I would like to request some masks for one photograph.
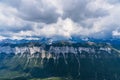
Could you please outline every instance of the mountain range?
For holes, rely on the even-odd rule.
[[[99,39],[87,38],[77,39],[75,38],[67,40],[54,40],[50,38],[43,38],[39,40],[12,40],[8,39],[0,41],[0,80],[41,80],[45,78],[49,78],[51,77],[55,77],[62,78],[59,80],[119,80],[120,78],[120,53],[119,48],[120,50],[119,44],[120,40],[118,39],[108,39],[110,40],[104,39]],[[51,80],[55,80],[57,79],[49,79]]]

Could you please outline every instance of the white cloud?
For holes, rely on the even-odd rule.
[[[6,37],[0,36],[0,40],[6,39]]]
[[[114,36],[120,36],[120,32],[116,31],[113,31],[112,34]]]
[[[120,25],[119,20],[120,22],[120,4],[118,0],[113,1],[105,0],[59,0],[13,0],[1,0],[0,3],[0,35],[1,37],[0,38],[5,37],[16,39],[17,38],[25,38],[29,37],[34,38],[42,36],[47,37],[59,36],[67,38],[70,38],[75,35],[79,36],[102,37],[108,37],[115,36],[113,35],[118,33],[113,31],[117,29],[118,29]]]

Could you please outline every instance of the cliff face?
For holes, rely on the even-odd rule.
[[[8,45],[0,46],[0,53],[10,54],[14,54],[16,55],[21,54],[19,55],[27,54],[32,56],[33,55],[36,53],[45,54],[43,53],[49,54],[53,55],[51,54],[59,55],[60,53],[63,54],[67,54],[72,53],[77,55],[78,54],[82,54],[84,52],[89,53],[89,55],[91,54],[100,53],[101,51],[104,52],[111,54],[112,50],[113,49],[109,46],[105,46],[98,44],[99,45],[95,44],[91,45],[89,44],[85,44],[85,45],[78,43],[80,44],[71,44],[70,46],[68,42],[68,44],[66,43],[65,45],[59,44],[51,45],[53,44],[49,45],[40,45],[38,46],[37,44],[37,46],[33,44],[34,45],[30,45],[28,44],[23,46],[15,45]]]
[[[8,70],[15,71],[19,71],[25,73],[29,73],[29,76],[36,77],[47,77],[52,76],[67,77],[71,77],[75,79],[88,80],[111,80],[115,79],[114,80],[120,79],[119,77],[120,75],[120,68],[119,70],[120,64],[119,51],[111,47],[110,45],[106,44],[87,43],[63,43],[59,42],[61,43],[56,43],[48,45],[49,44],[36,44],[32,43],[24,45],[25,44],[18,45],[12,44],[8,45],[4,45],[0,46],[0,61],[1,59],[0,66],[0,70],[6,69]]]

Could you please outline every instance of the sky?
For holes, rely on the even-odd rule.
[[[0,0],[0,39],[8,39],[6,38],[15,39],[37,39],[41,37],[52,38],[70,39],[71,38],[74,36],[81,37],[81,36],[85,37],[100,38],[106,38],[120,36],[120,1],[118,0]]]

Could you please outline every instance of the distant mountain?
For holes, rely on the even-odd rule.
[[[34,42],[44,44],[42,43],[49,44],[55,43],[59,42],[64,41],[72,43],[82,43],[89,42],[102,43],[110,43],[112,45],[120,45],[120,38],[116,38],[102,39],[98,39],[86,37],[72,37],[69,39],[61,39],[57,38],[59,39],[55,38],[50,38],[40,37],[40,38],[36,40],[35,38],[35,40],[33,39],[34,40],[30,39],[32,40],[24,39],[19,40],[15,39],[16,40],[9,39],[5,39],[0,41],[0,44],[4,44],[6,43],[10,44],[8,43],[12,44],[16,44],[27,43]]]

